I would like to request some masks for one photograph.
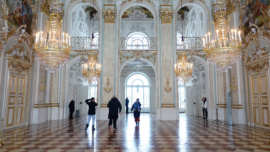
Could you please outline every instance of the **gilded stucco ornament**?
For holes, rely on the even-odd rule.
[[[266,61],[262,63],[258,63],[254,65],[250,65],[249,64],[248,69],[250,73],[254,73],[255,72],[256,73],[264,71],[267,71],[269,67],[269,63],[270,62]]]
[[[148,3],[154,7],[155,7],[155,4],[150,0],[124,0],[124,2],[123,0],[120,6],[120,7],[130,2],[144,2]]]
[[[241,50],[243,50],[243,53],[242,58],[244,63],[246,63],[250,62],[255,55],[260,56],[262,55],[264,56],[267,54],[264,52],[264,48],[261,47],[259,43],[257,46],[255,47],[257,47],[259,52],[256,52],[254,55],[254,51],[253,50],[253,55],[249,56],[246,57],[246,52],[247,54],[249,50],[248,45],[253,43],[257,43],[256,44],[260,41],[258,39],[268,38],[270,41],[270,30],[267,30],[263,27],[259,27],[254,24],[249,25],[252,26],[251,30],[246,37],[243,38],[242,46]]]
[[[204,3],[207,3],[203,0],[179,0],[178,3],[185,2],[194,3],[196,1]]]
[[[78,56],[85,57],[83,56],[88,56],[92,54],[96,54],[96,57],[98,55],[98,51],[88,51],[76,50],[72,52],[76,53],[69,56],[73,58],[74,58]]]
[[[24,25],[18,28],[13,27],[6,35],[2,35],[3,46],[5,46],[5,44],[9,39],[18,38],[20,39],[18,41],[21,45],[24,42],[28,45],[30,49],[33,49],[34,47],[34,37],[30,35],[26,32],[25,31],[25,26],[27,25]]]
[[[81,2],[85,3],[88,2],[93,3],[93,1],[94,0],[71,0],[69,3],[69,5],[74,3],[77,2]],[[94,3],[97,4],[99,3],[95,0],[94,1]]]
[[[173,9],[165,8],[167,9],[162,9],[160,10],[161,24],[171,24],[172,22],[173,14],[174,10]]]
[[[6,0],[3,0],[0,8],[2,9],[2,14],[0,14],[0,33],[1,35],[8,32],[8,20],[9,8],[6,3]]]
[[[14,46],[10,48],[6,53],[6,57],[10,57],[14,59],[19,60],[30,63],[29,55],[27,51],[22,45],[18,44],[14,45],[12,45]]]
[[[107,78],[107,82],[106,83],[107,87],[104,87],[105,92],[110,93],[112,89],[113,88],[108,86],[110,86],[110,82],[109,78]]]
[[[115,9],[111,9],[110,8],[103,10],[102,14],[103,12],[104,22],[107,23],[113,23],[114,25],[116,14],[116,10]]]
[[[138,59],[143,58],[150,61],[151,58],[153,58],[155,64],[156,62],[156,52],[140,51],[129,51],[125,53],[124,52],[120,52],[119,55],[119,61],[121,65],[123,60],[128,60],[134,58],[138,60]]]
[[[169,86],[170,84],[169,78],[167,76],[166,82],[167,86],[165,88],[164,86],[164,90],[167,92],[170,92],[172,89],[173,88]]]

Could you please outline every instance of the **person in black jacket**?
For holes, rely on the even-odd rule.
[[[140,120],[140,116],[141,104],[139,101],[139,97],[133,105],[131,110],[132,112],[134,108],[134,118],[137,126],[138,125],[139,125]]]
[[[112,122],[113,120],[114,130],[118,129],[116,127],[116,122],[118,118],[118,108],[119,110],[119,115],[121,112],[122,108],[121,104],[117,98],[115,97],[117,96],[113,96],[113,98],[111,99],[107,105],[108,109],[109,107],[109,112],[108,119],[110,120],[109,123],[109,128],[110,130],[112,126]]]
[[[70,114],[69,119],[73,119],[73,113],[75,110],[75,101],[73,98],[69,104],[69,108]]]
[[[99,105],[95,102],[95,98],[93,97],[90,99],[85,100],[86,104],[89,106],[88,113],[88,120],[87,118],[86,126],[85,130],[87,130],[89,126],[89,124],[92,118],[92,131],[95,131],[94,124],[95,126],[95,114],[96,106]]]
[[[125,102],[126,108],[126,114],[128,114],[128,112],[129,100],[127,96],[126,100],[126,104]]]

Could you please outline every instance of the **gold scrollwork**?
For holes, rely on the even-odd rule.
[[[269,61],[265,62],[261,64],[258,63],[258,64],[251,66],[253,65],[249,65],[248,68],[249,72],[256,72],[257,73],[268,70],[269,66],[269,62],[267,62]]]
[[[172,22],[173,14],[174,10],[173,9],[165,8],[167,9],[162,9],[160,10],[161,24],[171,24]]]
[[[170,82],[168,77],[167,76],[166,82],[167,86],[165,88],[164,86],[164,90],[167,92],[170,92],[172,89],[172,87],[169,87]]]
[[[111,92],[112,88],[113,87],[109,87],[110,83],[110,81],[108,77],[107,79],[107,83],[106,81],[107,87],[104,87],[104,89],[107,93]]]
[[[25,61],[29,63],[30,63],[30,60],[28,56],[27,55],[28,52],[26,51],[25,50],[23,46],[18,44],[14,45],[13,46],[13,47],[9,49],[10,50],[6,52],[6,56],[8,57],[12,57],[13,59]]]
[[[119,61],[121,65],[123,59],[129,60],[130,59],[134,58],[138,59],[143,58],[149,60],[151,58],[155,59],[154,60],[155,63],[156,61],[156,52],[150,52],[144,51],[146,52],[138,51],[129,51],[131,52],[127,52],[131,54],[131,56],[125,55],[121,52],[120,54],[119,52]]]
[[[107,23],[113,23],[114,25],[116,14],[116,10],[115,9],[111,9],[110,8],[103,10],[102,14],[103,12],[104,22]]]
[[[97,57],[99,53],[96,51],[87,51],[75,50],[75,52],[74,50],[75,54],[69,56],[73,58],[79,56],[83,56],[81,57],[85,56],[88,56],[93,54]]]
[[[39,88],[42,92],[43,91],[47,88],[46,87],[44,84],[44,78],[43,76],[40,80]]]
[[[122,2],[120,6],[122,6],[127,3],[130,2],[134,2],[132,1],[139,2],[144,2],[148,3],[154,7],[155,7],[155,4],[150,0],[126,0],[122,1]]]
[[[236,79],[234,75],[233,78],[232,85],[230,87],[231,90],[234,91],[237,89],[236,83]]]

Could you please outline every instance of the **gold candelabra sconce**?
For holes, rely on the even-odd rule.
[[[104,87],[104,89],[108,94],[112,89],[112,87],[109,87],[110,83],[110,81],[108,77],[107,79],[107,83],[106,81],[107,87]]]
[[[233,77],[232,85],[230,87],[231,90],[234,91],[235,91],[237,87],[236,84],[236,79],[237,78]]]
[[[44,78],[43,76],[40,80],[40,84],[41,83],[39,86],[39,88],[42,92],[43,91],[47,88],[46,87],[44,84]],[[42,83],[44,85],[41,85]]]
[[[1,121],[1,128],[0,141],[0,147],[4,146],[6,144],[2,142],[2,138],[3,124],[3,118]]]
[[[165,88],[164,86],[164,90],[167,92],[170,92],[172,89],[172,87],[169,87],[170,82],[168,77],[167,76],[166,82],[167,86]]]

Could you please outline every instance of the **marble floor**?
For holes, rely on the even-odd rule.
[[[97,121],[96,129],[95,133],[90,130],[84,132],[86,115],[72,120],[53,121],[41,124],[15,128],[3,132],[5,145],[6,146],[0,147],[0,152],[8,151],[13,152],[23,152],[21,151],[36,152],[44,151],[53,152],[76,152],[80,151],[91,152],[116,152],[120,151],[127,152],[175,152],[179,151],[188,152],[209,152],[214,151],[227,152],[236,151],[241,152],[250,151],[265,152],[270,151],[270,146],[267,142],[270,138],[270,130],[252,127],[248,127],[243,125],[229,126],[222,124],[216,124],[209,120],[205,121],[200,117],[187,116],[184,114],[180,114],[180,121],[155,121],[155,115],[149,114],[141,114],[141,123],[139,127],[136,127],[132,114],[122,114],[117,123],[119,129],[115,131],[108,131],[108,121]]]

